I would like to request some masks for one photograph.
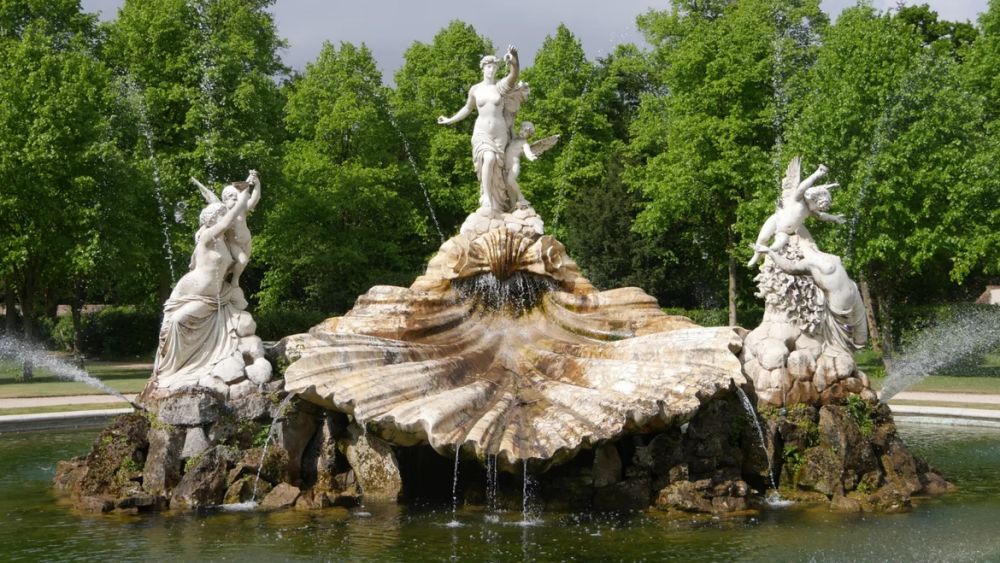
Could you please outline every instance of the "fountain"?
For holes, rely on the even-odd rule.
[[[100,435],[89,455],[61,464],[56,482],[82,508],[95,511],[227,507],[231,510],[348,507],[365,500],[367,515],[385,503],[438,498],[450,503],[451,527],[460,526],[461,503],[485,503],[491,511],[520,502],[522,527],[545,525],[538,510],[582,509],[604,511],[656,508],[670,515],[739,512],[767,505],[763,493],[786,482],[813,491],[837,507],[862,483],[886,493],[855,501],[873,511],[909,501],[909,495],[947,486],[937,473],[908,454],[883,407],[841,402],[875,398],[848,351],[866,336],[856,314],[860,301],[838,258],[820,252],[802,224],[807,217],[840,220],[825,213],[830,186],[809,187],[826,169],[800,183],[798,158],[788,169],[783,204],[763,229],[756,250],[765,259],[759,286],[768,306],[762,326],[749,333],[737,327],[699,327],[686,318],[664,314],[654,298],[637,288],[595,289],[524,197],[517,182],[521,155],[533,161],[558,138],[527,142],[534,129],[516,118],[529,89],[519,81],[518,51],[510,46],[503,59],[510,71],[498,80],[499,58],[482,57],[483,81],[470,88],[470,104],[437,122],[448,126],[478,111],[472,139],[473,159],[480,185],[480,204],[409,287],[375,286],[358,299],[353,309],[264,350],[238,282],[251,248],[245,217],[261,194],[258,174],[229,185],[220,199],[208,188],[190,271],[178,281],[165,307],[154,371],[140,399],[150,412],[120,418]],[[765,428],[757,427],[753,403],[787,409],[779,419],[764,411]],[[801,472],[778,454],[788,447],[798,447],[807,460]],[[860,457],[830,453],[832,443],[857,445]],[[878,429],[868,442],[859,438],[866,420]]]
[[[760,405],[767,405],[768,436],[761,436],[768,458],[777,458],[785,480],[798,490],[817,493],[830,500],[833,508],[841,510],[895,510],[909,505],[911,495],[948,489],[949,485],[934,469],[912,456],[898,436],[887,406],[877,401],[867,376],[858,369],[852,353],[866,344],[869,330],[859,289],[847,274],[840,257],[822,252],[804,224],[808,217],[843,223],[843,216],[824,213],[831,202],[828,193],[810,185],[827,171],[824,165],[803,182],[800,177],[801,157],[793,158],[782,183],[782,197],[775,213],[761,229],[751,266],[760,255],[766,258],[756,279],[760,296],[766,301],[763,322],[746,336],[742,356],[745,372],[753,380]]]

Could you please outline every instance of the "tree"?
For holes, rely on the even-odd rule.
[[[38,308],[61,297],[67,289],[93,273],[107,233],[102,222],[103,210],[114,203],[117,184],[106,177],[115,158],[108,117],[112,103],[109,87],[110,73],[95,56],[100,37],[94,16],[82,13],[77,1],[61,0],[57,2],[5,2],[0,10],[0,55],[6,64],[0,79],[0,274],[8,291],[8,324],[13,314],[11,292],[20,306],[24,336],[31,340]]]
[[[993,275],[1000,274],[1000,205],[1000,180],[995,171],[996,162],[1000,159],[1000,83],[997,79],[1000,74],[1000,2],[991,0],[979,21],[981,34],[967,51],[961,71],[965,91],[973,96],[980,96],[982,110],[978,121],[968,125],[984,133],[977,140],[974,158],[965,164],[976,176],[969,190],[952,200],[956,212],[964,221],[964,235],[959,242],[955,259],[954,279],[961,279],[980,268]]]
[[[814,31],[826,23],[816,1],[783,1],[755,0],[743,1],[676,1],[669,12],[649,12],[638,19],[639,26],[653,46],[652,56],[661,88],[659,95],[646,96],[642,103],[656,109],[640,113],[636,136],[642,143],[635,154],[641,158],[626,174],[629,181],[642,190],[648,200],[636,227],[649,234],[667,231],[685,233],[701,255],[726,258],[730,323],[736,324],[738,257],[748,256],[738,234],[753,214],[740,211],[759,186],[776,186],[777,179],[774,152],[780,147],[784,91],[799,83],[792,73],[807,65],[815,50]],[[662,139],[653,150],[644,142],[658,132]]]
[[[172,282],[186,265],[193,244],[190,236],[203,203],[188,180],[193,175],[217,188],[216,182],[242,179],[250,168],[258,169],[268,190],[256,214],[250,216],[251,230],[259,230],[265,210],[281,197],[280,150],[285,134],[280,120],[284,100],[278,82],[288,72],[276,54],[285,43],[278,36],[273,16],[266,10],[274,0],[126,0],[111,28],[105,56],[123,77],[133,104],[134,128],[131,150],[133,163],[147,172],[143,180],[147,206],[158,211],[162,235],[167,241],[156,261],[160,266],[160,297],[165,298]]]
[[[316,62],[310,63],[289,96],[285,120],[291,139],[286,143],[284,173],[289,183],[286,192],[267,217],[267,226],[257,245],[268,266],[260,297],[261,309],[305,307],[331,313],[346,311],[358,296],[374,284],[403,283],[415,276],[422,258],[419,230],[421,220],[411,201],[400,194],[404,177],[399,140],[384,102],[388,95],[369,49],[345,43],[338,49],[326,42]]]

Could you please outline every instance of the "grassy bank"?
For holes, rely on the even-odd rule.
[[[43,397],[94,394],[100,394],[99,390],[85,384],[60,379],[46,369],[36,368],[31,382],[18,381],[22,370],[20,364],[6,361],[0,361],[0,398],[35,397]],[[151,373],[151,364],[132,361],[125,362],[94,361],[86,363],[85,368],[89,374],[99,379],[111,388],[123,393],[135,393],[141,391]]]

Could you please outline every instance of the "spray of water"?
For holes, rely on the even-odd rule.
[[[83,383],[110,395],[117,397],[138,409],[143,410],[122,394],[107,385],[100,380],[79,367],[56,357],[49,352],[29,345],[21,340],[4,336],[0,340],[0,358],[19,363],[29,362],[33,366],[45,369],[61,380]]]
[[[380,90],[376,89],[373,93],[372,97],[380,107],[387,117],[391,125],[396,132],[401,142],[410,167],[420,187],[431,219],[440,238],[443,243],[446,239],[438,220],[427,189],[421,178],[415,158],[409,142],[398,123],[395,115],[388,101]]]
[[[199,138],[199,144],[205,147],[205,168],[207,176],[207,180],[210,184],[215,181],[214,142],[214,125],[217,120],[216,116],[218,109],[215,99],[215,51],[206,0],[195,0],[194,5],[196,13],[195,23],[201,36],[201,69],[199,86],[203,107],[202,122],[203,130]]]
[[[985,308],[968,311],[948,321],[939,324],[921,332],[916,338],[893,363],[892,370],[888,373],[880,395],[880,400],[884,402],[889,400],[897,394],[944,367],[969,356],[994,349],[1000,344],[1000,307],[983,307]]]
[[[154,194],[161,220],[163,238],[164,236],[163,247],[168,264],[172,281],[177,279],[174,263],[174,258],[168,218],[163,194],[161,178],[158,162],[156,158],[154,137],[144,97],[140,88],[131,77],[126,77],[123,84],[126,99],[130,100],[138,116],[138,126],[145,142],[154,183]]]

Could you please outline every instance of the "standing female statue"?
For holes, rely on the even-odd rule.
[[[504,155],[512,134],[513,119],[522,96],[522,91],[527,87],[518,83],[519,63],[516,47],[509,46],[503,58],[509,68],[508,74],[498,82],[496,78],[499,62],[494,55],[483,56],[480,63],[484,79],[470,88],[467,103],[452,117],[439,116],[437,122],[443,125],[450,125],[462,120],[476,109],[477,116],[472,137],[473,159],[480,185],[480,207],[503,212],[511,209],[514,202],[508,201],[504,168]]]

